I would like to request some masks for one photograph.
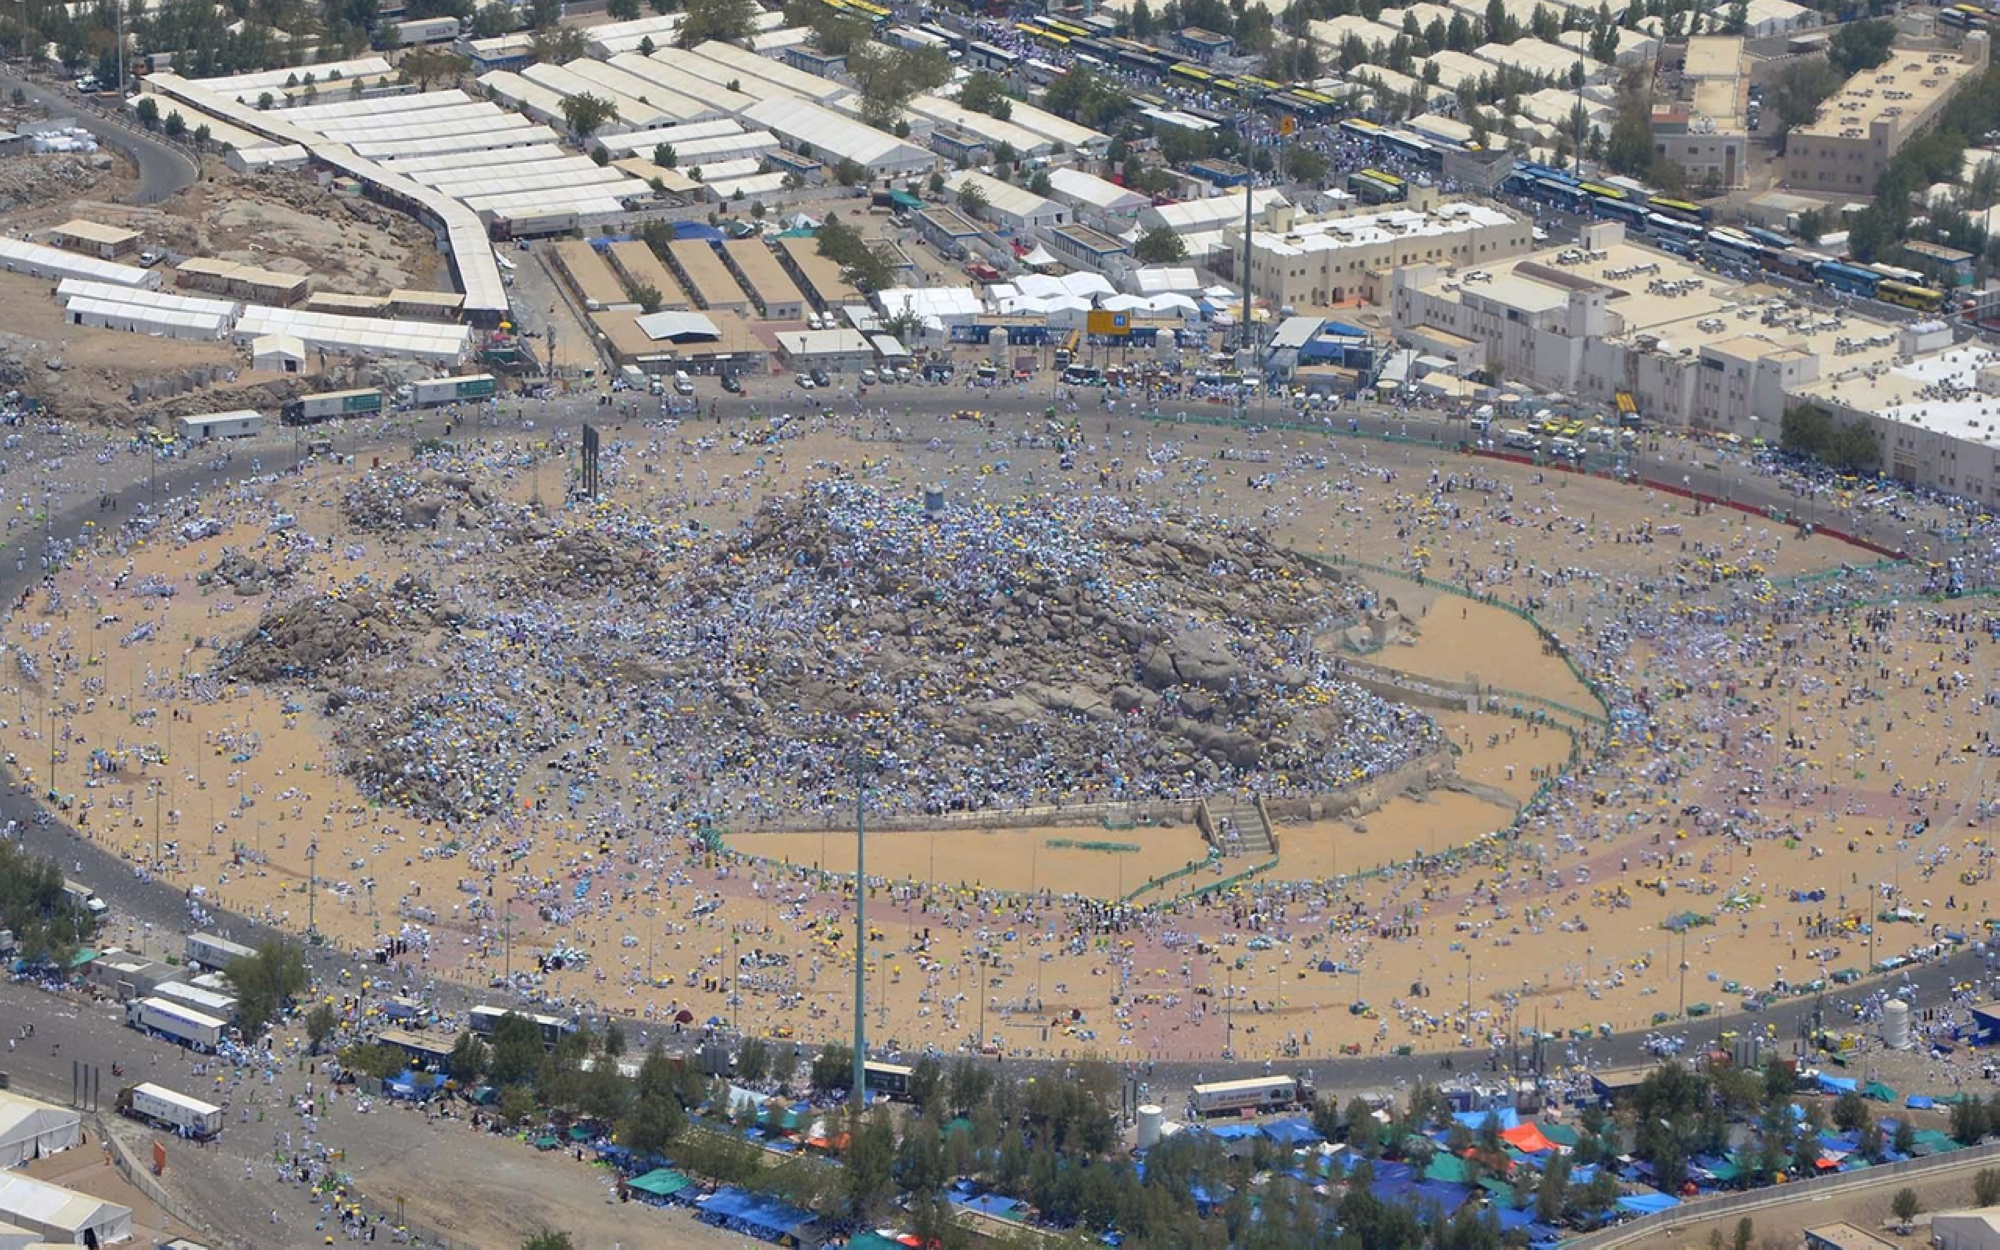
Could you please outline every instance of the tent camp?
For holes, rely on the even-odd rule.
[[[61,1245],[107,1245],[132,1239],[132,1209],[16,1173],[0,1173],[0,1221],[36,1232],[48,1242]]]
[[[0,1091],[0,1169],[11,1169],[38,1158],[78,1146],[80,1139],[80,1117],[77,1112],[6,1091]]]
[[[811,1213],[778,1200],[762,1196],[740,1188],[731,1187],[716,1191],[701,1203],[698,1217],[703,1222],[770,1242],[790,1240],[787,1244],[809,1246],[821,1244],[812,1227],[814,1218]]]

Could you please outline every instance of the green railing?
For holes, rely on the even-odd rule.
[[[1127,905],[1139,897],[1203,869],[1220,859],[1220,853],[1212,850],[1206,858],[1188,863],[1180,868],[1149,880],[1123,895],[1118,901]]]
[[[1064,838],[1045,839],[1044,846],[1051,849],[1073,849],[1098,852],[1119,853],[1140,852],[1144,849],[1140,844],[1093,841],[1080,841]]]

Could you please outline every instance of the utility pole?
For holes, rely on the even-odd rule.
[[[1254,205],[1254,179],[1249,179],[1245,185],[1243,259],[1242,284],[1243,288],[1242,313],[1242,347],[1247,353],[1252,347],[1252,275],[1251,271],[1253,256],[1252,228]]]
[[[307,936],[310,942],[316,935],[315,910],[317,889],[316,882],[316,869],[317,845],[316,840],[309,844],[306,854],[309,865],[308,924]],[[156,823],[156,845],[158,836]]]
[[[857,1122],[865,1102],[866,1018],[865,990],[866,986],[865,849],[865,755],[857,743],[855,766],[856,796],[855,1008],[854,1021],[852,1101]]]

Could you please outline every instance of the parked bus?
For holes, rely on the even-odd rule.
[[[1886,302],[1928,313],[1940,311],[1945,301],[1944,293],[1935,289],[1894,280],[1884,280],[1878,285],[1876,297]]]
[[[864,1088],[892,1099],[900,1099],[908,1097],[913,1068],[906,1066],[866,1060],[864,1064]]]
[[[471,1030],[482,1037],[490,1039],[499,1021],[507,1015],[521,1016],[535,1025],[540,1033],[545,1048],[553,1048],[565,1034],[573,1030],[573,1025],[568,1021],[557,1017],[484,1005],[470,1009],[468,1021]]]
[[[1365,203],[1375,204],[1403,200],[1407,195],[1407,183],[1402,179],[1375,169],[1364,169],[1349,176],[1348,190]]]
[[[1648,200],[1649,206],[1656,212],[1683,220],[1701,223],[1707,223],[1713,219],[1713,210],[1707,206],[1681,200],[1659,196],[1654,196]]]

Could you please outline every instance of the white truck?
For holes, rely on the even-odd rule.
[[[252,948],[226,939],[214,934],[204,932],[189,935],[186,945],[186,955],[188,962],[216,972],[226,970],[234,959],[252,957],[257,953]]]
[[[229,1027],[226,1022],[179,1003],[155,997],[134,999],[127,1004],[126,1023],[140,1031],[170,1039],[204,1054],[218,1049]]]
[[[222,1109],[155,1084],[144,1083],[122,1089],[117,1093],[115,1107],[120,1114],[149,1123],[161,1128],[174,1130],[200,1140],[208,1140],[221,1132],[223,1118]]]
[[[1265,1113],[1288,1109],[1311,1098],[1311,1092],[1302,1090],[1301,1083],[1291,1076],[1273,1076],[1200,1084],[1192,1088],[1190,1103],[1195,1115],[1203,1117],[1220,1114]]]
[[[233,994],[218,992],[190,984],[169,981],[160,983],[154,990],[154,997],[173,1002],[210,1017],[227,1021],[235,1019],[240,1001]]]
[[[104,915],[108,910],[108,905],[89,887],[81,883],[66,879],[63,884],[64,893],[76,905],[95,917]]]
[[[395,24],[399,46],[405,47],[450,42],[457,39],[461,32],[461,22],[457,17],[445,16],[421,19],[412,19]]]

